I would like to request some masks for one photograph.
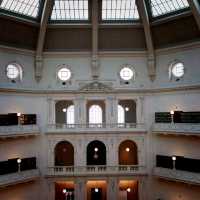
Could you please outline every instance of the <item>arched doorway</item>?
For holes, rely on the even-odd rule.
[[[66,141],[63,141],[59,142],[56,146],[54,151],[55,161],[55,166],[73,166],[74,164],[74,148],[72,144],[70,142]]]
[[[137,150],[137,146],[135,142],[128,140],[124,141],[119,145],[119,150],[118,154],[119,160],[119,165],[137,165],[138,163]]]
[[[106,148],[105,144],[101,142],[96,140],[97,141],[93,141],[88,144],[87,149],[87,165],[106,165]]]

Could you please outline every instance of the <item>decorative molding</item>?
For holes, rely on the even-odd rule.
[[[106,84],[102,83],[98,81],[94,81],[90,83],[88,83],[85,85],[80,87],[79,91],[90,92],[97,92],[95,93],[102,92],[109,92],[113,91],[112,87]]]

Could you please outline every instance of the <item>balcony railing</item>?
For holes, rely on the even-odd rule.
[[[78,133],[87,131],[88,132],[95,132],[93,131],[101,132],[114,131],[112,132],[126,131],[145,132],[145,128],[144,124],[134,123],[113,124],[108,124],[104,123],[102,124],[49,124],[47,127],[47,133],[66,132],[78,132]]]
[[[165,168],[155,167],[153,172],[155,176],[166,179],[176,181],[184,182],[186,183],[195,184],[199,185],[200,183],[200,173],[195,173],[184,171],[173,169],[169,169]]]
[[[122,166],[123,165],[117,166],[110,166],[102,165],[104,166],[99,165],[97,166],[61,166],[49,167],[47,172],[47,176],[81,176],[106,175],[144,175],[146,174],[146,170],[145,166],[132,165],[128,165]]]
[[[36,125],[13,125],[11,126],[0,126],[0,137],[14,137],[23,136],[36,135],[40,133],[39,127]]]
[[[152,130],[154,133],[165,134],[176,134],[193,135],[199,135],[200,137],[200,124],[182,123],[156,123],[154,124],[153,125]]]
[[[40,174],[39,175],[39,170],[37,169],[33,169],[35,170],[20,171],[22,172],[13,173],[4,175],[0,175],[0,187],[6,187],[4,186],[14,185],[19,183],[28,182],[36,179],[39,178]]]

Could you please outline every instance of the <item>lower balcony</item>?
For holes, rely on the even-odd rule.
[[[6,138],[17,137],[21,137],[32,136],[39,135],[40,131],[38,126],[36,125],[14,125],[12,126],[0,126],[0,138]]]
[[[157,167],[155,168],[154,169],[153,174],[158,177],[161,178],[168,180],[183,182],[196,185],[200,185],[200,173],[195,173],[184,171],[174,169],[170,169]]]
[[[0,187],[7,187],[5,186],[13,185],[26,182],[32,181],[38,178],[39,178],[40,174],[38,169],[33,169],[35,170],[30,170],[22,171],[14,173],[4,175],[0,175]]]
[[[63,166],[49,167],[47,171],[47,177],[62,176],[91,176],[112,175],[146,175],[146,168],[145,166],[131,165],[110,166],[102,165],[104,166],[97,165],[99,166]]]
[[[102,133],[105,132],[107,133],[108,131],[117,133],[118,132],[140,132],[144,133],[146,132],[144,124],[134,123],[125,123],[121,124],[51,124],[47,125],[47,129],[46,132],[49,133],[64,133],[68,132],[71,133],[81,133],[98,132]]]
[[[152,128],[152,132],[154,133],[161,134],[171,135],[169,134],[178,135],[189,135],[194,136],[192,135],[199,136],[200,136],[200,124],[182,123],[155,123]]]

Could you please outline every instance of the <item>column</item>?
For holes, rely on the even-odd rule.
[[[106,123],[109,124],[116,124],[117,122],[117,106],[118,102],[116,98],[117,97],[109,96],[106,99]]]
[[[144,114],[143,109],[144,105],[143,107],[144,101],[144,97],[138,97],[136,101],[136,111],[137,123],[139,124],[143,124],[144,122]]]
[[[86,102],[84,97],[78,97],[74,100],[75,110],[75,123],[78,124],[85,124],[86,122]]]
[[[139,182],[138,186],[139,184],[138,189],[139,198],[140,200],[144,200],[148,199],[147,196],[147,192],[143,192],[146,191],[147,191],[148,188],[146,186],[146,182],[145,177],[142,177],[138,179],[138,184]]]
[[[48,111],[47,114],[48,112],[47,117],[47,124],[54,124],[55,122],[55,101],[51,98],[47,98],[47,106],[48,104],[47,111]]]
[[[55,183],[52,181],[48,181],[48,200],[55,200]]]
[[[108,158],[107,159],[107,165],[110,166],[117,166],[118,164],[118,147],[116,143],[117,143],[115,139],[113,138],[111,138],[111,140],[110,138],[108,142],[109,146],[108,144],[107,154]]]
[[[86,200],[87,198],[87,187],[85,179],[81,178],[77,178],[79,179],[76,179],[75,184],[75,200]]]
[[[107,192],[107,196],[108,198],[106,199],[113,200],[117,200],[118,198],[118,179],[115,177],[110,177],[109,179],[108,177]]]

